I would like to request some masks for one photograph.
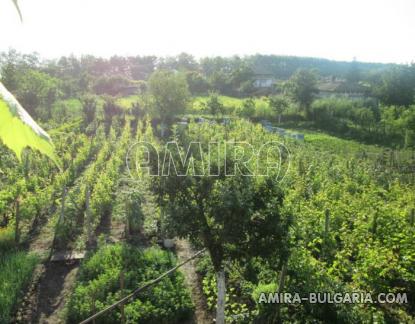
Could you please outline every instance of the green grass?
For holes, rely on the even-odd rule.
[[[304,134],[305,143],[309,144],[318,149],[332,150],[338,153],[344,152],[351,153],[365,152],[376,153],[381,153],[384,148],[375,145],[363,144],[355,140],[344,139],[334,136],[328,134],[324,132],[307,130],[303,129],[284,128],[288,131],[295,133],[300,133]]]
[[[82,106],[80,100],[76,98],[69,98],[71,99],[59,100],[54,103],[54,108],[55,110],[64,109],[70,114],[76,115],[77,114],[81,112],[82,108]]]
[[[244,100],[244,98],[238,98],[220,95],[219,98],[220,101],[224,106],[227,114],[237,114],[241,108]],[[272,116],[272,111],[269,109],[268,104],[265,100],[265,98],[253,98],[256,104],[256,114],[255,112],[256,117],[268,118],[268,117]],[[194,97],[191,106],[190,110],[194,113],[203,113],[204,105],[208,98],[208,96],[197,96],[199,97]]]
[[[20,251],[15,248],[14,235],[14,228],[10,226],[5,228],[0,228],[0,323],[10,323],[12,314],[15,311],[20,299],[22,296],[26,286],[30,282],[34,268],[39,261],[37,257],[24,251]]]
[[[133,95],[131,96],[123,97],[119,98],[116,100],[117,104],[121,106],[122,108],[126,109],[130,108],[132,104],[138,102],[136,101],[141,101],[141,97],[138,95]]]
[[[22,296],[25,288],[32,278],[32,274],[35,267],[38,262],[38,258],[35,256],[22,251],[10,251],[7,253],[0,254],[0,323],[10,323],[12,314],[16,309],[19,300]]]
[[[4,228],[0,228],[0,256],[15,247],[15,238],[14,229],[11,227],[13,226],[9,226]]]

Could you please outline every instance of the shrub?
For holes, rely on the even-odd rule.
[[[68,322],[78,322],[93,314],[93,306],[92,299],[95,298],[95,308],[96,312],[117,301],[127,294],[131,293],[134,289],[159,276],[174,266],[175,260],[173,255],[157,248],[151,248],[144,250],[128,245],[116,244],[102,248],[83,263],[80,271],[79,280],[69,303],[68,312]],[[192,317],[193,305],[187,290],[184,285],[184,277],[177,272],[165,278],[159,283],[140,293],[135,300],[125,306],[125,315],[129,323],[180,323]],[[97,323],[116,323],[120,321],[120,311],[116,309],[97,319]],[[122,268],[124,273],[124,293],[120,289],[120,275]]]

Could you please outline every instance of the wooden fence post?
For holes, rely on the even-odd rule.
[[[125,228],[125,236],[127,240],[130,238],[130,219],[129,215],[130,205],[128,199],[126,199],[125,206],[125,216],[126,218],[125,223],[126,221]]]
[[[15,244],[18,245],[20,240],[20,230],[19,226],[20,220],[20,199],[18,196],[15,202]]]

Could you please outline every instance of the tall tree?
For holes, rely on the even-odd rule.
[[[285,96],[279,95],[277,96],[273,96],[268,98],[268,101],[269,105],[275,112],[278,116],[278,122],[280,125],[281,121],[281,117],[284,112],[288,109],[289,105],[289,101]]]
[[[310,107],[315,97],[318,92],[317,83],[317,75],[313,70],[299,69],[290,79],[287,84],[287,88],[289,93],[293,99],[299,103],[301,109],[305,112],[306,118],[310,118]]]
[[[256,107],[255,101],[251,98],[250,98],[243,100],[242,106],[241,113],[243,117],[249,118],[253,117],[255,113]]]
[[[223,114],[224,112],[224,106],[221,101],[220,102],[219,95],[215,92],[211,92],[207,100],[204,104],[204,107],[207,112],[215,116],[219,114]]]
[[[382,77],[381,82],[378,86],[375,86],[374,92],[378,97],[384,104],[389,105],[408,106],[414,103],[415,97],[415,72],[412,67],[412,70],[406,67],[394,67],[385,72]]]
[[[164,135],[164,129],[172,120],[175,115],[182,113],[185,109],[190,96],[186,79],[183,74],[162,70],[158,70],[151,75],[148,82],[148,89],[152,99],[153,110],[157,118],[160,118],[162,125],[162,135]]]
[[[218,126],[214,129],[209,125],[198,134],[195,134],[196,138],[202,141],[202,152],[199,146],[186,146],[192,142],[192,136],[183,135],[181,149],[170,151],[172,160],[176,162],[175,168],[182,176],[170,172],[160,177],[153,177],[153,189],[159,197],[159,202],[165,211],[166,228],[170,230],[172,234],[189,239],[196,245],[207,247],[216,275],[218,290],[216,323],[224,323],[224,316],[226,289],[224,265],[228,262],[244,262],[254,257],[265,257],[278,256],[279,260],[287,255],[287,240],[289,221],[290,217],[282,210],[284,194],[273,177],[261,177],[245,176],[240,172],[235,172],[233,176],[229,176],[237,166],[237,161],[230,149],[227,153],[209,154],[207,140],[211,136],[210,132],[217,133],[224,130]],[[177,162],[182,161],[187,151],[194,160],[194,172],[186,172],[190,164]],[[209,175],[204,173],[202,169],[208,165],[213,172]],[[226,164],[222,165],[226,157]]]

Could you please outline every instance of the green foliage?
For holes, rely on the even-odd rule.
[[[204,76],[200,73],[195,71],[190,71],[186,73],[186,79],[189,86],[189,90],[192,95],[201,95],[205,94],[209,91],[210,87],[209,83],[208,82]]]
[[[116,301],[136,288],[157,277],[174,266],[176,261],[172,255],[156,248],[142,250],[131,246],[118,244],[103,247],[83,263],[80,272],[78,283],[70,300],[68,310],[68,320],[72,322],[78,322],[92,314],[92,298],[95,298],[96,312]],[[128,322],[139,323],[181,323],[192,316],[193,306],[187,290],[184,285],[184,278],[180,273],[176,272],[156,285],[139,294],[135,300],[125,306],[125,314]],[[120,310],[116,309],[98,319],[96,323],[113,323],[120,321]],[[120,290],[120,271],[124,272],[125,283],[124,292]]]
[[[415,97],[415,76],[413,72],[409,68],[404,66],[396,67],[387,70],[382,76],[381,83],[374,85],[374,92],[380,99],[384,104],[389,105],[408,106],[414,103]]]
[[[179,73],[177,74],[167,71],[160,70],[153,73],[149,79],[148,84],[149,88],[149,92],[152,97],[153,103],[154,115],[164,121],[171,121],[174,116],[185,111],[189,98],[189,93],[187,81],[183,75]]]
[[[93,122],[96,117],[97,107],[97,100],[95,97],[91,96],[84,96],[81,100],[82,104],[82,108],[85,122],[88,125]]]
[[[6,90],[0,82],[0,118],[1,122],[0,127],[0,138],[5,145],[15,152],[20,161],[23,148],[30,147],[41,152],[49,157],[58,164],[50,137],[44,130],[40,128],[7,90]]]
[[[315,71],[310,70],[306,70],[300,69],[292,76],[286,86],[289,93],[293,99],[299,103],[301,107],[305,112],[307,118],[309,114],[309,108],[315,97],[318,92],[317,85],[317,76]]]
[[[280,96],[273,96],[268,99],[269,101],[269,105],[278,116],[278,122],[281,123],[281,118],[282,114],[286,111],[289,106],[289,102],[287,98],[283,96],[279,95]]]
[[[254,116],[256,108],[255,106],[255,102],[253,99],[249,98],[249,99],[244,100],[242,105],[241,114],[243,117],[250,118]]]
[[[206,112],[207,112],[214,116],[219,115],[224,113],[224,106],[221,102],[217,93],[213,92],[211,92],[207,100],[204,104]]]
[[[206,170],[199,169],[209,163],[205,160],[209,154],[200,155],[198,151],[193,147],[191,153],[196,162],[196,174],[205,174],[201,177],[195,177],[191,173],[186,173],[187,165],[177,165],[177,170],[186,176],[177,177],[175,173],[160,177],[155,177],[153,184],[156,194],[160,196],[160,200],[165,202],[165,207],[170,219],[168,224],[172,231],[180,236],[187,236],[190,232],[190,238],[195,242],[200,242],[209,249],[215,269],[220,268],[221,263],[227,258],[247,258],[251,255],[281,253],[285,251],[283,247],[275,249],[279,242],[286,238],[289,216],[284,213],[282,209],[283,194],[279,189],[277,183],[268,178],[243,176],[241,172],[233,170],[236,157],[231,153],[232,149],[228,148],[226,168],[217,161],[223,161],[225,156],[212,157],[210,167],[212,172],[219,172],[218,176],[209,176]],[[204,125],[200,127],[191,123],[189,127],[189,133],[183,134],[179,141],[185,151],[188,144],[196,139],[201,143],[203,151],[208,149],[208,142],[217,140],[221,142],[226,138],[225,130],[230,138],[237,138],[241,141],[251,139],[257,141],[258,148],[266,139],[261,137],[262,131],[246,122],[234,123],[227,131],[222,125]],[[179,161],[178,152],[174,152],[175,161]],[[231,174],[236,176],[225,176],[225,172]],[[277,231],[281,235],[273,236]],[[259,136],[255,137],[256,131]],[[273,249],[268,248],[272,245]]]
[[[122,76],[103,76],[98,78],[97,78],[93,87],[95,93],[99,95],[107,95],[114,96],[122,94],[125,88],[133,87],[132,81],[127,78]]]
[[[11,251],[7,253],[0,252],[0,305],[1,303],[0,312],[0,323],[10,323],[13,312],[16,308],[18,302],[22,297],[22,293],[27,285],[30,281],[34,269],[39,260],[34,256],[21,251]]]
[[[225,315],[226,323],[249,323],[252,318],[251,314],[247,313],[249,309],[247,303],[244,303],[239,292],[234,287],[234,283],[232,283],[228,289],[226,297],[226,302]],[[213,273],[209,272],[202,280],[202,286],[203,292],[206,298],[207,303],[209,310],[213,311],[216,309],[217,297],[217,286],[215,277]]]
[[[105,216],[116,215],[121,206],[134,234],[142,232],[156,237],[158,230],[157,221],[161,219],[168,235],[190,237],[196,246],[206,245],[211,253],[199,265],[203,287],[210,309],[214,311],[216,300],[215,268],[225,265],[227,277],[227,321],[267,323],[275,320],[276,306],[257,304],[259,292],[275,292],[282,263],[288,260],[285,291],[305,293],[315,291],[340,292],[406,292],[410,297],[415,291],[414,219],[410,215],[415,203],[412,149],[414,145],[415,120],[410,67],[382,71],[372,80],[366,71],[386,66],[354,63],[360,70],[349,77],[352,84],[364,79],[384,104],[379,106],[376,100],[352,100],[345,98],[314,99],[313,77],[297,73],[287,87],[303,109],[309,103],[307,122],[294,123],[294,118],[301,118],[295,105],[285,105],[285,97],[243,99],[218,95],[195,98],[191,109],[185,110],[188,97],[186,79],[192,93],[204,93],[212,89],[231,95],[241,96],[250,92],[252,66],[268,67],[275,77],[286,79],[299,67],[319,66],[325,76],[334,71],[346,76],[351,64],[317,61],[312,64],[306,59],[259,56],[227,59],[215,58],[197,61],[185,55],[156,63],[154,57],[140,57],[101,59],[68,57],[46,64],[35,57],[10,53],[1,57],[2,81],[26,102],[43,119],[56,144],[56,154],[61,157],[64,171],[60,172],[37,152],[24,151],[23,140],[37,136],[31,147],[38,149],[49,142],[32,123],[25,123],[8,103],[0,103],[0,131],[5,130],[5,144],[17,150],[22,163],[18,163],[10,150],[0,146],[0,247],[2,258],[0,262],[0,321],[8,322],[36,263],[29,255],[14,250],[14,202],[20,196],[20,214],[24,235],[37,221],[56,216],[63,187],[68,189],[63,222],[58,226],[56,247],[72,248],[84,244],[88,229],[84,218],[86,189],[91,191],[90,203],[93,233]],[[259,126],[232,118],[230,124],[190,123],[187,130],[173,134],[180,144],[179,152],[183,154],[192,140],[201,141],[205,154],[207,141],[245,141],[257,147],[268,141],[283,142],[290,149],[290,159],[283,155],[282,166],[291,165],[284,181],[238,177],[226,178],[222,169],[219,179],[192,176],[155,179],[156,200],[149,210],[142,210],[146,198],[139,192],[120,198],[118,181],[123,174],[126,152],[131,139],[149,141],[160,147],[149,121],[140,120],[154,107],[153,117],[168,120],[181,113],[206,114],[204,102],[213,106],[206,113],[274,119],[278,115],[295,127],[316,127],[350,139],[344,140],[322,133],[304,131],[305,142],[297,142],[266,131]],[[106,237],[101,237],[98,252],[83,263],[78,283],[69,307],[69,318],[78,321],[92,314],[91,296],[95,296],[97,311],[121,297],[119,275],[122,268],[127,276],[124,294],[175,265],[174,257],[157,249],[142,251],[129,246],[102,247]],[[413,305],[349,305],[303,304],[280,306],[283,322],[364,323],[414,322]],[[181,275],[175,274],[124,307],[129,321],[147,323],[182,322],[190,318],[192,306]],[[149,95],[101,99],[85,111],[86,119],[94,125],[85,130],[79,117],[83,108],[77,97],[88,91],[90,84],[100,85],[100,76],[106,76],[101,85],[105,91],[117,94],[126,83],[115,84],[114,74],[130,78],[147,79],[156,65],[175,72],[157,72],[149,83]],[[383,147],[360,144],[350,138],[407,148],[398,152]],[[112,323],[121,321],[118,309],[100,321]],[[192,149],[198,170],[207,161],[199,157],[197,149]],[[99,126],[102,111],[93,112],[104,103],[104,125]],[[21,126],[28,138],[14,134]],[[276,62],[285,62],[283,71]],[[63,95],[73,99],[57,100]],[[248,313],[244,319],[234,316]]]
[[[35,70],[29,70],[22,74],[18,81],[19,83],[18,89],[16,95],[18,99],[31,115],[41,117],[46,120],[50,118],[50,111],[52,104],[61,96],[58,84],[58,80],[43,72]]]
[[[330,131],[345,137],[351,137],[373,143],[379,143],[392,147],[396,146],[405,147],[412,147],[411,140],[411,132],[414,128],[415,113],[413,107],[381,106],[372,100],[337,98],[332,98],[316,99],[311,106],[310,115],[314,125],[321,129]]]

